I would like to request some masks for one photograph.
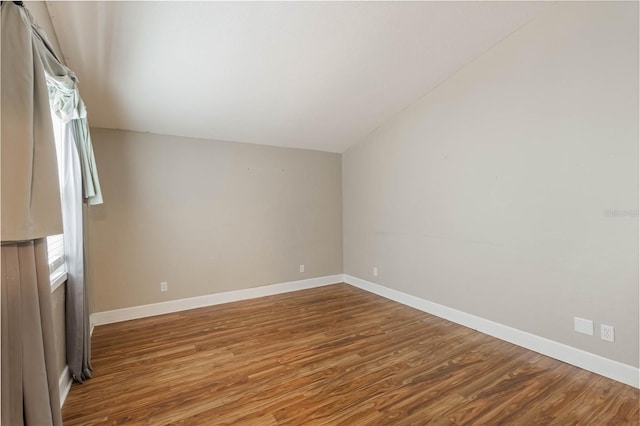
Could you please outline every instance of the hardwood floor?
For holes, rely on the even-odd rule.
[[[94,378],[81,385],[73,386],[63,409],[64,425],[130,424],[229,425],[336,425],[491,424],[532,425],[536,424],[639,425],[639,390],[343,284],[325,287],[97,327],[93,337]]]

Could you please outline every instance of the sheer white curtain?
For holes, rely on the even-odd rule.
[[[56,135],[58,166],[62,211],[64,242],[64,256],[67,275],[66,292],[66,343],[67,361],[72,377],[79,382],[91,377],[90,348],[90,333],[88,313],[88,301],[84,268],[85,259],[84,254],[83,213],[82,209],[83,193],[81,162],[76,143],[72,120],[57,111],[53,121]],[[50,97],[53,88],[50,83]],[[57,98],[52,97],[52,102]]]
[[[72,377],[79,382],[91,377],[90,348],[90,332],[87,287],[85,272],[85,252],[83,226],[83,201],[93,205],[102,204],[102,198],[87,120],[87,112],[78,90],[76,77],[68,68],[55,66],[46,70],[51,108],[55,115],[59,142],[58,161],[61,190],[65,261],[67,273],[66,296],[66,341],[67,361]]]

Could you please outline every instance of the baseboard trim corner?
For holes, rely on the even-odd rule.
[[[60,376],[59,381],[59,385],[60,407],[62,408],[70,390],[73,382],[68,365],[66,365],[63,371]]]
[[[91,333],[95,326],[142,318],[209,306],[243,300],[324,286],[344,282],[344,274],[334,275],[281,283],[245,289],[231,291],[175,300],[106,311],[94,313],[90,315]]]
[[[526,332],[442,305],[346,274],[344,274],[344,282],[361,289],[439,317],[539,353],[623,383],[638,388],[640,387],[640,369],[579,349],[536,335]]]

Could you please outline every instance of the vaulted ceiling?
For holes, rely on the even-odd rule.
[[[55,2],[46,3],[65,59],[80,79],[81,92],[89,110],[91,126],[192,137],[342,152],[464,66],[552,5],[541,2]]]

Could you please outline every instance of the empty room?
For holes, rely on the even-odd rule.
[[[639,2],[415,1],[230,2],[152,1],[3,1],[1,27],[1,389],[1,426],[39,425],[640,425],[639,144]]]

